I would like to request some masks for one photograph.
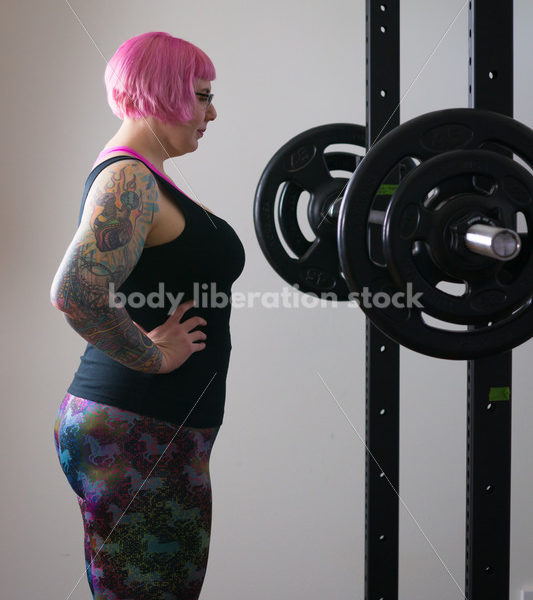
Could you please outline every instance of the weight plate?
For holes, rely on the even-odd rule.
[[[332,150],[326,152],[327,147],[336,144],[348,144],[365,148],[365,128],[359,125],[347,124],[331,124],[312,128],[291,139],[277,151],[267,165],[261,177],[255,194],[254,211],[254,221],[256,233],[262,251],[273,268],[286,282],[304,292],[319,295],[326,294],[341,301],[348,300],[349,291],[340,270],[336,239],[336,216],[327,215],[329,210],[336,200],[340,200],[350,177],[333,176],[332,171],[347,171],[350,176],[361,162],[361,156],[355,152]],[[300,204],[305,202],[305,191],[309,194],[307,211],[298,210]],[[307,237],[299,221],[298,214],[307,220]],[[314,236],[313,240],[308,239],[310,230]]]
[[[491,210],[506,222],[517,212],[530,215],[532,201],[531,172],[518,165],[509,166],[495,150],[503,149],[515,154],[531,169],[533,162],[533,133],[530,128],[506,116],[476,109],[452,109],[425,114],[405,123],[386,135],[370,149],[348,184],[341,205],[338,226],[338,244],[341,266],[350,290],[366,300],[360,306],[379,329],[394,340],[416,351],[441,358],[464,359],[486,356],[510,349],[530,338],[533,333],[532,283],[529,294],[523,292],[531,278],[531,246],[532,224],[527,216],[527,234],[523,236],[523,247],[513,270],[512,261],[499,269],[509,279],[500,281],[514,299],[503,307],[488,296],[480,304],[482,317],[475,316],[471,303],[452,300],[452,308],[446,308],[434,288],[440,278],[444,280],[465,279],[466,265],[461,269],[449,261],[436,259],[431,246],[436,237],[446,235],[446,223],[428,217],[427,213],[437,213],[462,195],[479,208],[473,199],[485,195],[486,204],[493,202]],[[367,237],[371,215],[380,186],[390,172],[407,156],[420,162],[404,179],[386,207],[383,232],[384,264],[378,264],[370,254]],[[483,150],[495,155],[494,160],[482,154],[497,171],[498,194],[491,199],[491,189],[487,182],[494,174],[480,167],[474,175],[462,165],[454,176],[445,169],[445,152]],[[480,266],[494,279],[498,270],[488,265],[483,257],[465,258],[465,254],[458,254],[458,263],[480,260]],[[428,282],[437,301],[425,308],[424,297]],[[407,210],[410,180],[418,196]],[[432,320],[429,310],[450,320],[439,323]],[[481,279],[473,285],[474,294],[484,292]],[[406,212],[396,212],[395,203],[398,196]],[[403,246],[396,236],[415,237]],[[433,265],[428,274],[422,265],[429,258]],[[426,230],[425,238],[415,241],[420,228]],[[402,300],[411,303],[409,307],[398,306]],[[511,291],[514,276],[518,292]],[[423,279],[420,290],[413,284],[420,283],[419,276]],[[448,241],[440,239],[440,245],[445,247]],[[406,259],[407,247],[413,256]],[[441,166],[447,175],[438,174]],[[452,154],[449,158],[451,164],[456,160]],[[427,212],[419,209],[421,202]],[[426,195],[420,197],[422,187]],[[510,169],[507,175],[504,164]],[[419,262],[417,255],[425,258]]]
[[[476,254],[466,248],[462,232],[472,225],[480,223],[510,229],[515,225],[517,212],[523,213],[529,231],[533,231],[533,203],[518,202],[507,194],[506,182],[512,179],[533,198],[533,178],[525,168],[511,159],[493,152],[460,150],[447,152],[424,162],[403,180],[389,206],[384,223],[384,247],[388,268],[400,289],[406,289],[407,282],[412,282],[413,289],[423,293],[424,312],[442,321],[459,324],[482,324],[510,314],[530,298],[533,290],[533,254],[526,248],[522,249],[522,260],[512,264]],[[422,242],[430,248],[433,259],[444,273],[464,283],[464,293],[460,295],[446,293],[425,276],[425,269],[419,266],[413,255],[414,242]],[[446,198],[441,194],[445,182],[457,178],[463,181],[468,173],[468,186],[462,193]],[[429,191],[436,188],[440,189],[438,209],[433,209],[425,204]],[[474,187],[474,180],[482,178],[491,185],[485,194]]]

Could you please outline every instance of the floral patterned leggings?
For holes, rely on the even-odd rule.
[[[195,600],[199,597],[207,566],[211,526],[211,490],[208,458],[220,427],[202,428],[179,427],[170,423],[78,397],[67,393],[59,409],[54,430],[54,440],[61,467],[77,497],[83,519],[85,559],[89,586],[95,600]]]

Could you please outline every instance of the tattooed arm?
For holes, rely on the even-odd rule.
[[[117,290],[130,274],[139,258],[158,207],[158,189],[152,173],[141,162],[128,159],[115,162],[103,169],[94,182],[87,196],[80,225],[66,252],[52,283],[50,294],[52,304],[64,313],[69,324],[86,340],[117,361],[135,370],[154,373],[159,371],[162,361],[162,355],[158,348],[133,322],[125,308],[110,306],[110,284]]]

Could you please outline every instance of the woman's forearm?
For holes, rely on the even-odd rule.
[[[110,308],[103,313],[95,313],[79,311],[72,313],[65,313],[67,321],[75,331],[87,341],[112,358],[131,369],[149,373],[157,373],[160,369],[162,361],[162,355],[158,348],[133,322],[125,308]]]

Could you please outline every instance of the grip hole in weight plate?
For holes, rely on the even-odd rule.
[[[447,281],[442,280],[437,283],[436,288],[447,294],[458,297],[463,296],[466,292],[466,283],[458,283]]]
[[[425,324],[436,329],[446,330],[451,331],[467,331],[469,326],[464,325],[446,322],[437,319],[427,314],[422,312],[421,315],[423,320]]]

